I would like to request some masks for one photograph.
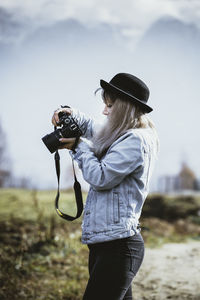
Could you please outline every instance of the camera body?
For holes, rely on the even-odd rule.
[[[58,125],[62,128],[59,128],[55,129],[55,131],[49,134],[45,135],[42,139],[42,140],[48,149],[51,153],[55,152],[59,147],[63,145],[64,144],[59,141],[60,138],[76,138],[81,136],[82,135],[82,131],[80,129],[78,125],[72,116],[63,112],[61,112],[58,114],[59,118],[59,123]]]

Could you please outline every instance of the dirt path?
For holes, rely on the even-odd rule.
[[[134,300],[159,300],[172,299],[185,300],[183,299],[192,300],[200,300],[200,242],[193,241],[186,243],[181,243],[165,244],[162,248],[156,249],[152,249],[146,248],[145,257],[142,266],[135,279],[133,285],[133,292]]]

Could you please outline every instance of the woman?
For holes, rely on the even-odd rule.
[[[144,254],[144,243],[140,232],[139,223],[142,207],[147,196],[149,183],[158,149],[158,138],[153,124],[146,115],[153,110],[148,104],[149,90],[145,83],[133,75],[125,73],[119,73],[113,77],[109,83],[101,79],[102,96],[105,106],[103,113],[107,116],[107,124],[99,131],[95,132],[93,120],[72,109],[58,109],[54,114],[52,120],[54,125],[59,122],[58,113],[64,111],[72,115],[82,129],[83,137],[92,141],[92,144],[81,138],[74,152],[71,151],[71,155],[77,162],[84,178],[90,185],[84,213],[82,228],[82,242],[89,246],[89,279],[83,299],[88,300],[113,300],[132,299],[131,283],[141,265]],[[72,149],[75,139],[69,138],[62,138],[63,148]]]

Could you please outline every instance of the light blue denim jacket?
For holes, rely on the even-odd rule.
[[[154,132],[150,127],[145,129],[132,129],[127,131],[110,146],[105,156],[100,160],[97,159],[87,142],[83,140],[79,143],[74,153],[71,154],[81,170],[84,178],[90,185],[83,216],[82,231],[82,242],[85,244],[97,243],[131,236],[139,232],[138,225],[142,207],[147,196],[149,183],[156,157],[156,136]],[[81,128],[84,134],[83,137],[91,139],[94,133],[94,121],[78,111],[73,111],[73,116]]]

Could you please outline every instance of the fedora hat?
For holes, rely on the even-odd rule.
[[[102,79],[100,80],[100,84],[101,86],[104,90],[109,92],[109,91],[113,92],[122,96],[127,96],[127,100],[128,99],[143,108],[145,112],[150,113],[153,109],[149,106],[147,104],[150,92],[146,84],[141,80],[135,76],[132,75],[127,73],[119,73],[113,77],[110,81],[111,82],[107,82]]]

